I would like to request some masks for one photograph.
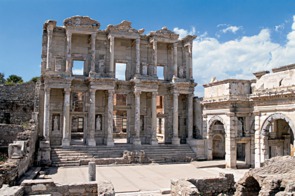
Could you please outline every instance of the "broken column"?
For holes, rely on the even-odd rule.
[[[92,161],[88,163],[88,169],[89,181],[96,181],[96,163]]]

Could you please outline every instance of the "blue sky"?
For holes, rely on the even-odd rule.
[[[132,26],[137,29],[144,28],[146,33],[153,30],[157,30],[165,26],[183,36],[189,33],[195,34],[199,37],[194,41],[194,78],[199,86],[196,90],[196,95],[202,96],[202,84],[209,82],[211,78],[215,77],[219,80],[230,78],[248,79],[252,78],[252,72],[282,66],[286,64],[295,63],[295,24],[294,20],[295,12],[295,0],[289,0],[189,0],[151,0],[147,1],[141,0],[110,0],[106,1],[90,0],[73,0],[69,1],[63,0],[29,0],[25,1],[7,0],[0,0],[0,13],[3,17],[0,21],[0,72],[4,73],[6,77],[13,73],[22,76],[25,81],[40,75],[42,24],[49,19],[57,20],[58,25],[62,25],[63,19],[75,15],[85,15],[101,22],[101,29],[105,29],[108,24],[117,24],[124,20],[132,21]]]

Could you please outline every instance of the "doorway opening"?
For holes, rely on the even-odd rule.
[[[212,135],[212,157],[213,159],[224,160],[225,158],[225,134],[224,127],[223,123],[217,120],[211,127]]]
[[[71,139],[71,144],[73,145],[84,144],[84,117],[78,116],[74,116],[73,118],[72,116],[72,120]]]
[[[127,133],[128,135],[127,126],[127,109],[126,98],[127,98],[126,94],[115,94],[114,97],[114,102],[113,121],[113,138],[115,143],[127,143]]]

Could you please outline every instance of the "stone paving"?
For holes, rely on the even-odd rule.
[[[194,162],[186,164],[169,164],[161,165],[157,164],[143,165],[137,165],[119,166],[115,165],[111,166],[96,166],[96,181],[104,180],[108,180],[113,183],[116,193],[120,193],[122,195],[126,195],[123,193],[130,193],[127,195],[156,195],[163,191],[170,189],[170,179],[188,178],[191,177],[197,178],[210,177],[217,177],[220,172],[229,173],[233,173],[235,177],[235,181],[239,180],[248,169],[241,169],[237,170],[220,168],[215,166],[224,164],[224,161],[209,161],[205,162]],[[62,184],[68,184],[88,181],[88,166],[81,166],[79,167],[70,167],[50,168],[50,174],[47,176],[51,178],[57,183]],[[207,166],[211,168],[203,168]]]

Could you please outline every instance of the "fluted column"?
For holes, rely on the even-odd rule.
[[[140,73],[140,38],[136,38],[136,73],[134,74],[139,75]]]
[[[50,70],[51,69],[51,65],[52,51],[52,42],[53,32],[54,26],[49,24],[47,27],[47,59],[46,70]]]
[[[108,93],[108,129],[107,142],[107,146],[114,146],[113,133],[113,100],[114,92],[113,90],[109,90]]]
[[[92,33],[94,34],[91,34],[91,68],[90,73],[95,73],[95,45],[96,37],[96,33]]]
[[[152,135],[150,144],[152,145],[156,145],[158,144],[157,135],[157,109],[156,105],[157,107],[156,100],[157,96],[157,92],[153,92],[152,95],[152,105],[151,103],[152,109],[151,107],[152,111]]]
[[[175,77],[177,77],[178,76],[177,71],[178,73],[177,66],[177,44],[178,46],[177,42],[175,43],[173,43],[173,50],[174,48],[173,53],[173,63],[174,61],[173,66],[174,64],[173,68],[174,72],[173,72]]]
[[[109,74],[112,76],[110,77],[114,77],[114,44],[115,40],[114,36],[109,36],[110,42],[110,61]]]
[[[158,65],[157,58],[157,41],[154,40],[153,43],[153,64],[154,62],[153,69],[153,75],[156,76],[157,76],[157,63]]]
[[[70,146],[70,132],[69,128],[70,120],[70,88],[65,88],[64,91],[64,98],[63,115],[63,135],[62,146]]]
[[[178,136],[178,98],[179,94],[174,92],[173,95],[173,133],[172,144],[178,145],[180,144],[180,140]]]
[[[49,140],[49,124],[50,108],[50,89],[49,87],[45,87],[44,92],[44,113],[43,130],[43,135],[45,139],[45,140]]]
[[[189,141],[189,140],[193,139],[193,134],[192,136],[193,132],[193,96],[195,95],[191,94],[188,94],[187,101],[187,124],[188,136],[187,140]]]
[[[140,91],[136,91],[134,92],[135,96],[135,137],[133,141],[133,144],[136,145],[141,145],[140,134],[140,128],[141,130],[140,123],[140,96],[141,92]]]
[[[96,89],[90,89],[89,103],[88,120],[88,136],[87,145],[90,146],[96,146],[95,135],[95,97]]]
[[[66,56],[66,72],[71,74],[72,70],[72,66],[71,51],[71,45],[72,33],[67,31],[66,36],[67,34],[67,41]]]

